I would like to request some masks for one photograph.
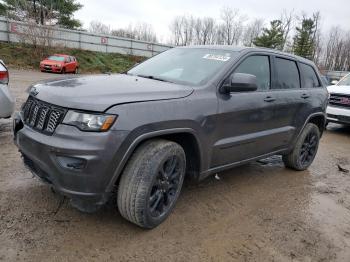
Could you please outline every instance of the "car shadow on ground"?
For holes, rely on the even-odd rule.
[[[345,125],[333,123],[330,123],[327,127],[327,131],[332,132],[339,134],[350,135],[350,125]]]

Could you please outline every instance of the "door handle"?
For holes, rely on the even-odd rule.
[[[274,97],[269,96],[265,98],[264,101],[267,102],[272,102],[276,100]]]
[[[301,98],[306,99],[310,97],[310,95],[305,93],[301,95]]]

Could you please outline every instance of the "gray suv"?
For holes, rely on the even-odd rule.
[[[153,228],[165,220],[172,210],[180,193],[184,178],[194,181],[200,181],[212,174],[252,161],[275,155],[282,155],[286,167],[298,170],[304,170],[309,167],[315,157],[325,124],[328,93],[314,64],[308,60],[273,50],[253,48],[236,48],[228,46],[175,47],[140,64],[123,74],[74,77],[39,83],[31,87],[29,97],[14,121],[14,132],[15,142],[23,156],[24,163],[38,176],[52,185],[55,190],[70,198],[72,205],[83,211],[93,211],[106,202],[116,187],[118,209],[124,218],[144,228]]]

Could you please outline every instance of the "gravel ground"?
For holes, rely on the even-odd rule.
[[[350,170],[350,129],[339,125],[330,125],[322,139],[319,151],[314,163],[307,172],[295,172],[284,168],[279,157],[275,157],[230,170],[219,174],[220,180],[211,177],[200,184],[195,186],[186,185],[172,215],[159,227],[151,231],[143,230],[124,220],[118,213],[113,199],[96,214],[84,214],[74,209],[66,202],[60,205],[62,198],[52,192],[48,186],[43,184],[24,167],[19,154],[12,142],[11,127],[11,120],[0,120],[0,261],[256,261],[350,261],[350,174],[339,170],[338,166]],[[31,83],[42,79],[58,77],[56,75],[26,71],[11,71],[11,89],[17,99],[17,108],[26,98],[25,88]]]

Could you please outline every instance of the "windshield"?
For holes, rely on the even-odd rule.
[[[132,75],[154,79],[162,81],[166,81],[191,85],[198,85],[206,83],[210,78],[234,58],[237,56],[238,52],[217,49],[201,48],[174,48],[160,54],[150,59],[128,71],[127,73]]]
[[[48,57],[48,60],[59,61],[63,61],[66,59],[64,57],[60,56],[52,56]]]
[[[350,74],[349,74],[346,76],[340,81],[339,82],[337,85],[340,86],[350,86]]]

